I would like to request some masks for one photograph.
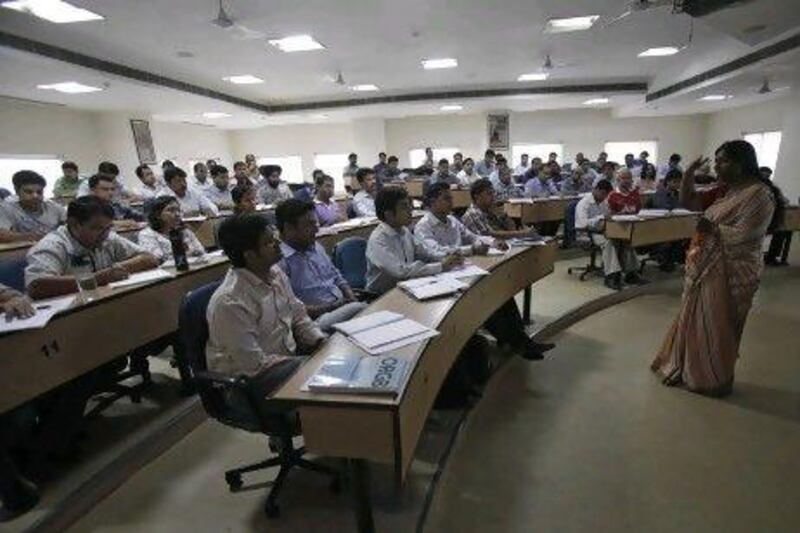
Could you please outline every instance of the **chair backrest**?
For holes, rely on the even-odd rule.
[[[333,263],[339,270],[350,285],[352,287],[356,289],[364,289],[366,285],[366,273],[367,269],[366,252],[367,240],[361,237],[350,237],[343,240],[336,245],[333,251]]]
[[[24,271],[27,265],[27,260],[23,257],[2,261],[0,261],[0,283],[21,292],[25,291]]]

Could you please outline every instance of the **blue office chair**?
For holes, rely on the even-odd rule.
[[[363,290],[366,285],[366,273],[367,269],[366,252],[367,240],[361,237],[350,237],[341,241],[334,247],[333,254],[333,263],[353,289]]]
[[[270,449],[278,455],[257,463],[236,468],[225,472],[225,479],[232,493],[242,488],[242,474],[267,468],[279,466],[279,471],[265,503],[264,511],[268,517],[273,518],[280,515],[276,500],[290,470],[296,467],[326,474],[332,477],[331,490],[339,491],[338,473],[332,469],[303,459],[305,448],[295,448],[292,438],[300,433],[296,415],[293,411],[277,408],[274,414],[264,415],[259,409],[257,403],[250,390],[248,377],[242,376],[235,378],[207,370],[205,348],[209,333],[206,318],[206,312],[210,298],[221,282],[215,282],[192,291],[184,297],[179,313],[179,330],[181,353],[190,370],[203,405],[208,415],[225,425],[254,433],[261,433],[270,437]]]
[[[27,261],[25,257],[1,261],[0,262],[0,283],[21,292],[25,292],[24,271],[27,265]]]

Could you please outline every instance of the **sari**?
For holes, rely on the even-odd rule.
[[[720,395],[729,392],[733,382],[735,364],[746,319],[759,283],[763,265],[761,247],[775,208],[773,195],[765,184],[759,182],[726,191],[705,211],[704,216],[713,223],[713,232],[694,234],[687,256],[682,306],[650,368],[663,378],[663,383],[670,386],[684,384],[689,390],[703,394]]]

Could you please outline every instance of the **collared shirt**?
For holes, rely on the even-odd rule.
[[[114,180],[115,186],[112,197],[112,201],[121,202],[133,194],[121,181],[121,176],[117,176]],[[90,194],[89,179],[83,179],[79,185],[76,197],[88,196]]]
[[[306,305],[316,305],[332,303],[344,299],[344,293],[341,287],[347,287],[347,282],[333,264],[321,244],[315,242],[313,246],[307,250],[297,250],[283,241],[280,245],[283,257],[278,265],[287,275],[295,295]]]
[[[543,182],[539,177],[535,179],[532,179],[526,182],[525,187],[525,195],[532,198],[545,198],[559,194],[557,186],[551,178]]]
[[[610,193],[606,201],[612,213],[637,213],[642,207],[642,203],[638,188],[627,192],[628,193],[617,190]]]
[[[156,257],[160,263],[173,258],[172,248],[171,243],[168,237],[156,231],[150,227],[146,227],[139,232],[137,240],[139,246],[145,251]],[[183,228],[182,234],[187,256],[199,256],[204,255],[205,249],[196,236],[189,228]]]
[[[218,207],[203,195],[190,187],[187,188],[183,197],[179,197],[172,190],[168,188],[163,191],[167,195],[175,197],[178,201],[183,216],[193,216],[201,214],[207,216],[216,216],[220,213]]]
[[[89,272],[95,272],[111,267],[116,263],[124,261],[144,252],[140,246],[112,231],[100,245],[93,249],[88,249],[78,242],[71,234],[67,226],[64,225],[49,233],[29,250],[27,256],[28,265],[25,270],[25,283],[28,287],[33,281],[40,278],[68,276]]]
[[[460,171],[457,176],[461,185],[467,187],[471,186],[471,185],[482,177],[475,173],[473,168],[473,174],[468,174],[463,170]]]
[[[86,179],[79,176],[73,180],[66,177],[66,175],[58,178],[54,185],[53,194],[54,197],[75,197],[77,194],[79,186]]]
[[[45,233],[54,229],[66,221],[66,211],[64,207],[55,202],[48,200],[42,202],[41,210],[37,213],[24,210],[18,200],[0,201],[0,228],[21,233],[38,232]]]
[[[575,213],[575,229],[599,229],[601,222],[610,212],[606,201],[598,204],[593,194],[587,194],[580,200],[576,206]]]
[[[429,186],[440,182],[446,183],[449,185],[457,185],[461,182],[456,176],[448,172],[448,173],[444,175],[438,172],[433,173],[427,180]]]
[[[484,211],[472,204],[467,210],[462,217],[463,224],[472,232],[478,235],[488,236],[494,231],[502,231],[507,229],[506,223],[507,219],[505,214],[499,215],[492,210],[488,212]]]
[[[373,197],[364,190],[360,190],[355,195],[353,201],[353,207],[358,217],[372,216],[376,216],[375,202]]]
[[[265,179],[262,183],[261,181],[258,188],[258,196],[261,202],[268,205],[276,205],[285,200],[293,198],[293,194],[287,183],[282,181],[275,187],[271,186]]]
[[[512,175],[513,176],[520,176],[525,174],[528,170],[530,165],[524,165],[520,164],[513,170]]]
[[[157,182],[151,187],[141,183],[134,190],[135,194],[141,198],[144,201],[156,198],[162,195],[174,196],[171,190],[166,189]]]
[[[359,167],[356,163],[356,165],[347,164],[343,169],[343,177],[346,177],[351,176],[355,177]]]
[[[373,292],[380,293],[386,292],[395,286],[398,281],[413,278],[437,274],[442,271],[442,266],[421,241],[415,238],[410,230],[406,227],[396,230],[384,222],[380,222],[370,236],[366,249],[367,267],[367,280],[366,289]]]
[[[270,270],[271,280],[266,282],[245,268],[231,268],[220,286],[211,297],[206,314],[209,328],[209,337],[205,353],[209,370],[232,376],[257,374],[296,352],[297,342],[311,346],[326,337],[308,316],[303,303],[296,298],[291,289],[287,277],[276,265]]]
[[[487,163],[485,159],[482,159],[476,163],[475,162],[474,171],[476,173],[482,177],[489,177],[495,170],[495,162]]]
[[[212,184],[211,186],[204,189],[203,192],[204,196],[217,206],[220,209],[232,209],[234,204],[231,194],[232,187],[228,186],[221,191],[216,185]]]
[[[499,178],[493,182],[496,201],[503,202],[512,198],[522,198],[524,195],[523,189],[512,181],[506,184],[504,184]]]
[[[388,163],[377,163],[373,168],[373,170],[377,176],[382,176],[388,168]]]
[[[590,192],[592,188],[593,178],[587,175],[577,181],[577,184],[572,177],[571,177],[564,180],[561,185],[561,193],[565,195],[575,195]]]
[[[331,225],[341,221],[343,217],[338,203],[332,200],[329,201],[329,203],[325,203],[320,200],[315,198],[314,200],[315,212],[320,226],[323,227]]]
[[[459,252],[463,255],[472,255],[472,245],[476,243],[483,243],[490,244],[493,239],[487,239],[472,232],[468,229],[454,215],[448,215],[444,221],[429,211],[417,223],[414,230],[414,235],[421,240],[430,253],[440,260],[450,253]]]
[[[207,176],[205,182],[201,182],[196,176],[192,176],[189,180],[188,186],[194,188],[197,192],[204,193],[208,189],[214,186],[213,181]]]

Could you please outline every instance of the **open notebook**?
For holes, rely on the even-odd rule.
[[[368,353],[375,355],[384,353],[408,345],[423,341],[439,334],[436,330],[429,328],[398,313],[387,311],[379,311],[344,322],[333,325],[334,329],[346,335],[349,340]]]
[[[407,360],[395,355],[367,356],[359,354],[339,354],[328,356],[321,366],[309,379],[300,390],[315,392],[340,393],[380,394],[396,395],[400,390],[405,379],[409,365]]]

